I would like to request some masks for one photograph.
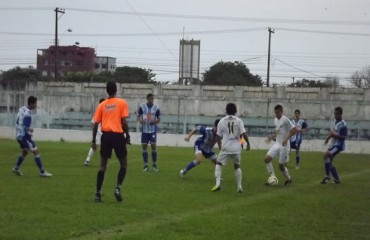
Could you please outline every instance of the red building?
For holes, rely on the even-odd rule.
[[[58,76],[63,76],[70,72],[94,72],[95,68],[95,49],[87,47],[81,47],[75,45],[71,46],[58,46],[58,55],[55,54],[55,46],[51,46],[47,49],[37,49],[37,69],[41,72],[42,76],[49,77],[54,77],[56,71]],[[55,67],[55,62],[58,62],[56,69]]]

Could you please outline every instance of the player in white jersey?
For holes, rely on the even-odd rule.
[[[288,143],[291,137],[296,134],[297,130],[293,123],[283,114],[283,107],[280,105],[276,105],[274,109],[275,117],[274,121],[276,128],[274,133],[267,138],[266,143],[270,143],[273,139],[276,141],[272,147],[268,151],[265,157],[264,161],[266,165],[267,170],[271,177],[275,175],[272,163],[272,158],[279,158],[279,168],[286,180],[284,185],[287,186],[291,184],[292,180],[290,176],[289,172],[285,164],[289,161],[289,148]]]
[[[298,109],[297,108],[294,112],[294,116],[291,121],[296,126],[297,132],[297,133],[290,138],[290,148],[295,150],[296,169],[299,169],[300,159],[300,146],[302,142],[303,134],[304,133],[308,130],[308,126],[305,120],[300,118],[300,110]]]
[[[151,92],[147,96],[147,103],[141,105],[138,111],[138,116],[137,120],[142,126],[141,142],[142,144],[142,153],[144,164],[143,172],[149,172],[148,159],[148,152],[147,150],[149,142],[151,145],[151,155],[152,159],[153,169],[156,173],[158,171],[157,160],[156,141],[157,143],[157,125],[160,121],[160,110],[158,106],[154,102],[154,96]]]
[[[242,172],[240,168],[241,152],[240,136],[242,135],[245,140],[247,144],[247,150],[250,150],[250,145],[248,137],[245,130],[243,121],[239,118],[235,116],[237,109],[235,103],[227,103],[226,110],[227,116],[221,119],[217,127],[217,133],[216,140],[222,139],[221,150],[217,158],[215,169],[216,185],[212,189],[213,192],[221,190],[221,184],[222,166],[226,165],[228,159],[232,159],[234,164],[235,173],[237,185],[237,190],[240,194],[243,191],[241,182],[242,180]]]
[[[38,148],[35,143],[32,139],[33,128],[31,126],[32,120],[31,113],[32,115],[32,110],[37,108],[37,98],[31,95],[28,99],[28,107],[24,106],[19,109],[16,120],[16,138],[19,144],[21,149],[21,153],[18,158],[16,163],[12,170],[13,173],[19,176],[23,175],[19,169],[25,158],[28,154],[28,152],[32,152],[34,156],[35,162],[39,169],[39,177],[50,177],[53,175],[47,172],[43,167]]]
[[[90,162],[91,159],[93,155],[96,151],[97,150],[91,147],[90,148],[84,164],[86,165],[84,166],[89,166]],[[101,123],[99,123],[96,138],[96,145],[100,145],[101,143],[101,137],[102,133],[101,128]],[[106,99],[102,98],[99,100],[99,104],[103,102]],[[91,121],[93,127],[95,123],[93,119]]]

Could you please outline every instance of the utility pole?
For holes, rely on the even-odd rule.
[[[57,80],[58,76],[59,61],[58,56],[58,25],[59,13],[62,13],[61,17],[65,12],[65,10],[57,7],[54,11],[55,11],[55,54],[54,71],[54,79]]]
[[[270,71],[270,54],[271,38],[271,33],[275,33],[273,32],[275,31],[270,28],[268,28],[269,36],[268,51],[268,56],[267,71],[267,87],[269,87],[269,83]]]

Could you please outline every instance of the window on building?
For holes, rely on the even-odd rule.
[[[99,69],[100,68],[100,64],[99,63],[95,63],[95,69]]]
[[[105,69],[107,69],[107,64],[102,64],[102,68]]]
[[[76,63],[77,66],[83,66],[84,64],[85,63],[81,60],[78,60]]]

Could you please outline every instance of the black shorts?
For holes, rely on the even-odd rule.
[[[101,137],[101,141],[100,154],[102,158],[111,158],[112,152],[113,148],[117,157],[117,158],[121,159],[127,156],[126,141],[124,137],[123,133],[105,132],[104,131]]]

